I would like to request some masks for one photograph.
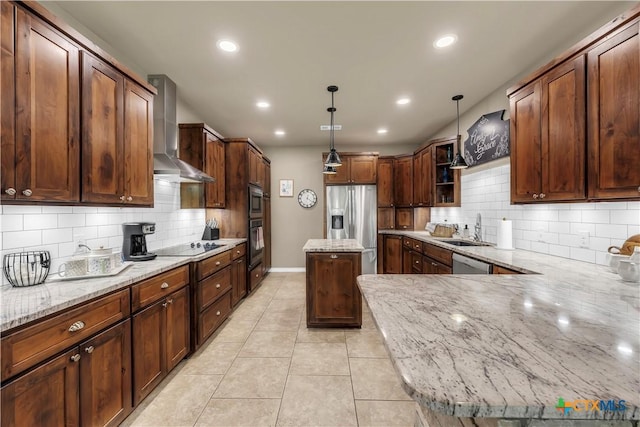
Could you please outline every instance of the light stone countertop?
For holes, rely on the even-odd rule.
[[[9,284],[0,287],[1,310],[0,315],[0,331],[4,332],[8,330],[114,291],[125,288],[134,283],[191,262],[202,260],[230,249],[246,241],[246,237],[236,239],[222,239],[214,241],[222,247],[191,257],[159,256],[153,260],[136,262],[116,276],[79,280],[47,282],[43,284],[26,287],[14,287]]]
[[[303,252],[363,252],[365,248],[355,239],[309,239],[303,247]]]
[[[640,286],[623,281],[606,267],[522,250],[506,251],[490,247],[457,247],[438,241],[421,232],[392,232],[432,243],[451,250],[512,269],[542,274],[519,275],[359,275],[358,282],[405,389],[420,405],[447,415],[461,417],[599,419],[640,419]],[[569,401],[577,399],[626,400],[626,411],[572,411],[565,417],[555,407],[559,397]]]

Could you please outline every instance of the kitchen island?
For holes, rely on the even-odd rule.
[[[309,239],[303,247],[306,257],[306,289],[307,327],[362,327],[362,298],[355,279],[361,274],[361,260],[364,247],[353,239]]]
[[[615,280],[613,274],[594,275],[588,283],[582,280],[587,274],[583,271],[574,273],[568,271],[564,279],[541,275],[367,275],[358,277],[359,286],[382,335],[404,389],[419,405],[417,424],[431,427],[466,426],[636,426],[629,420],[640,420],[640,302],[638,286]],[[572,420],[612,420],[581,423]]]

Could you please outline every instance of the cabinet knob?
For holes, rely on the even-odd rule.
[[[85,327],[85,323],[82,321],[77,321],[73,323],[68,329],[69,332],[75,332],[80,330],[84,328]]]
[[[161,289],[165,289],[169,287],[169,284],[167,282],[163,282],[161,285]]]
[[[415,247],[416,248],[420,248],[420,245],[416,244]]]
[[[217,316],[220,316],[221,314],[220,310],[219,312],[218,310],[216,313]]]
[[[236,253],[239,254],[241,253],[240,250],[237,250]]]
[[[168,304],[172,304],[173,303],[173,299],[168,299],[167,302]]]
[[[90,354],[91,353],[94,351],[94,347],[92,346],[90,346],[85,348],[85,352]]]
[[[165,308],[168,306],[168,302],[164,301],[166,302],[162,303],[162,307],[166,307]]]
[[[123,195],[119,197],[119,201],[120,199],[123,203],[125,200],[125,196]]]
[[[420,263],[417,259],[415,262],[415,264],[419,264]]]
[[[78,362],[79,361],[81,357],[80,354],[76,354],[70,357],[71,361],[76,362]]]
[[[27,197],[30,197],[32,195],[32,191],[30,189],[26,189],[22,191],[22,194]]]
[[[219,283],[214,286],[218,289],[221,287],[221,284]]]
[[[330,257],[332,259],[337,259],[338,257],[337,255],[333,254],[331,254]]]
[[[11,188],[6,189],[5,192],[7,195],[14,196],[16,194],[16,190],[15,189],[10,187]],[[640,188],[639,186],[639,190],[640,192]]]
[[[532,197],[534,198],[532,199],[538,199],[539,196],[537,196],[539,195],[534,193]]]
[[[125,199],[128,201],[132,201],[133,200],[132,196],[129,196]]]
[[[255,276],[257,279],[259,277],[259,273],[256,273]]]
[[[545,193],[540,193],[539,197],[541,198],[539,199],[542,199],[546,197]]]
[[[437,263],[433,262],[430,264],[435,267],[439,266],[438,265]]]
[[[221,264],[220,260],[219,262],[218,260],[215,265],[217,266]]]
[[[405,228],[406,230],[407,226],[405,225],[401,228]]]

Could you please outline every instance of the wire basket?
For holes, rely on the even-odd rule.
[[[15,287],[22,287],[31,286],[43,283],[46,279],[49,273],[51,263],[51,259],[49,251],[30,251],[26,252],[13,253],[4,255],[3,262],[3,273],[11,285]]]

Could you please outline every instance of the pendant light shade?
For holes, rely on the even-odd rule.
[[[334,166],[329,166],[325,165],[323,170],[323,174],[328,175],[334,175],[338,172],[337,171]]]
[[[457,113],[457,141],[456,141],[458,149],[456,154],[452,162],[449,167],[452,169],[464,169],[468,167],[465,160],[461,154],[463,148],[461,144],[460,125],[459,105],[459,101],[463,98],[463,95],[456,95],[452,97],[452,101],[456,101]]]
[[[334,93],[338,90],[338,86],[332,85],[327,87],[327,90],[331,93],[331,97],[332,103],[331,107],[326,110],[331,114],[330,131],[330,152],[327,157],[325,163],[325,167],[322,173],[329,174],[336,174],[335,168],[342,165],[339,155],[335,148],[334,142],[335,138],[334,133],[334,112],[337,110],[334,106]]]

